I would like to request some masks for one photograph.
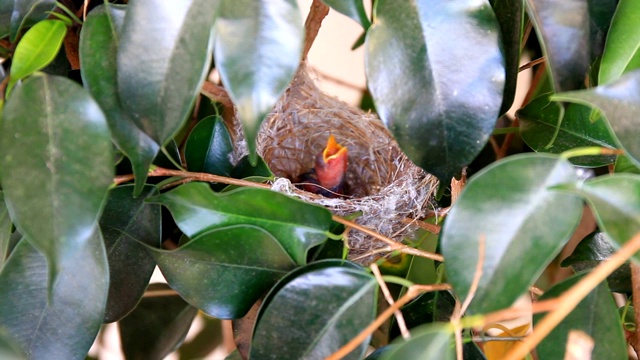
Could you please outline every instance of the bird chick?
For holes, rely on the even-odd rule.
[[[346,188],[346,173],[348,161],[348,149],[337,143],[334,136],[330,135],[325,147],[316,157],[314,167],[308,172],[300,176],[299,180],[302,184],[302,189],[306,191],[322,195],[327,197],[334,198],[345,194]]]

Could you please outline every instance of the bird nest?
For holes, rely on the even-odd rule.
[[[353,107],[319,90],[303,65],[292,83],[279,100],[270,114],[263,123],[257,138],[257,151],[278,178],[271,189],[299,197],[303,200],[325,206],[335,214],[343,216],[358,213],[362,214],[354,221],[381,234],[398,241],[411,236],[417,228],[408,220],[422,218],[427,210],[433,210],[433,196],[437,183],[437,179],[416,166],[407,158],[379,119],[374,115]],[[316,156],[325,146],[331,133],[341,145],[348,148],[349,161],[346,178],[349,191],[344,198],[326,198],[296,189],[295,182],[299,176],[313,167]],[[349,258],[367,262],[375,258],[367,255],[386,245],[360,232],[350,231],[348,238],[350,249]],[[246,143],[241,139],[237,156],[246,155]],[[237,131],[236,138],[243,139],[241,131]]]

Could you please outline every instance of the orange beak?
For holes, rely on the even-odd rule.
[[[347,148],[337,143],[334,136],[330,135],[325,148],[317,157],[316,160],[315,169],[319,184],[328,189],[335,189],[339,187],[343,184],[344,178],[346,172],[348,160],[348,152]]]

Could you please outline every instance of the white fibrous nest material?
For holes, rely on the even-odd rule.
[[[271,189],[299,197],[304,200],[325,206],[336,215],[344,216],[359,212],[363,213],[354,221],[398,242],[411,235],[416,229],[407,223],[407,219],[419,219],[427,212],[433,210],[433,196],[438,180],[412,163],[403,153],[389,132],[375,115],[364,112],[320,91],[302,66],[292,83],[280,99],[269,116],[263,123],[257,139],[257,150],[278,178]],[[314,166],[315,157],[324,147],[330,134],[334,135],[338,143],[348,148],[347,184],[350,192],[346,198],[326,198],[299,190],[291,183]],[[382,242],[360,232],[351,230],[348,235],[350,249],[349,258],[358,258],[384,246]],[[236,136],[240,156],[246,154],[246,144],[238,129]],[[365,256],[365,262],[375,259]]]

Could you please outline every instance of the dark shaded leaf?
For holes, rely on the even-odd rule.
[[[270,234],[258,227],[246,225],[236,225],[206,232],[177,249],[172,251],[150,249],[169,284],[188,302],[211,316],[228,319],[242,317],[257,299],[290,270],[295,267],[295,263],[278,242]]]
[[[175,296],[144,297],[134,311],[119,322],[120,335],[123,352],[127,360],[163,359],[177,348],[184,340],[193,320],[199,310],[191,306],[176,294]],[[165,284],[152,284],[149,289],[169,289]]]
[[[139,197],[133,197],[134,186],[124,185],[111,190],[100,221],[100,226],[103,234],[108,255],[110,279],[108,299],[104,322],[112,322],[121,319],[134,308],[142,296],[148,284],[156,264],[154,258],[141,243],[154,247],[159,247],[161,242],[161,209],[159,205],[144,203],[146,198],[156,193],[155,187],[146,185]]]
[[[605,118],[596,110],[580,104],[570,104],[564,109],[560,103],[550,100],[551,94],[546,94],[533,100],[517,112],[522,137],[529,147],[538,152],[546,152],[558,154],[568,150],[580,147],[597,146],[609,148],[617,148],[616,140],[611,133]],[[587,156],[585,157],[576,157],[569,159],[576,165],[586,167],[597,167],[612,164],[615,160],[615,156]]]
[[[568,334],[572,330],[582,330],[594,340],[595,344],[592,354],[592,359],[627,359],[627,346],[613,298],[605,283],[602,283],[583,299],[569,315],[552,330],[536,348],[540,359],[559,359],[563,358],[566,350]],[[584,274],[578,274],[556,285],[541,295],[540,300],[556,298],[568,290],[582,278]],[[540,321],[545,314],[537,314],[533,316],[534,325]]]
[[[455,359],[454,328],[448,323],[435,323],[428,324],[416,329],[411,332],[411,339],[394,342],[394,346],[380,358],[384,360],[407,359],[432,359],[451,360]]]
[[[156,197],[150,199],[169,208],[177,224],[186,235],[193,238],[213,229],[231,225],[246,224],[258,226],[270,233],[286,250],[299,266],[306,263],[307,251],[312,247],[318,245],[326,240],[326,233],[331,225],[331,213],[324,208],[306,203],[269,190],[254,188],[243,188],[219,194],[212,191],[206,183],[189,183]]]
[[[556,92],[579,89],[584,87],[584,79],[589,69],[591,52],[590,45],[590,28],[589,5],[586,0],[526,0],[527,13],[536,30],[541,47],[547,63],[547,71],[551,75],[553,87]]]
[[[301,59],[304,33],[300,12],[295,0],[222,0],[216,24],[215,62],[223,82],[237,109],[237,113],[242,124],[249,151],[249,155],[252,163],[256,162],[255,140],[261,123],[292,80]]]
[[[324,4],[325,3],[335,10],[359,23],[366,31],[370,27],[371,23],[367,15],[364,7],[363,0],[323,0]]]
[[[9,35],[11,27],[11,18],[13,11],[14,4],[15,0],[0,0],[0,38],[3,38]]]
[[[258,157],[257,162],[255,166],[251,165],[248,155],[240,159],[232,171],[231,177],[239,179],[266,178],[273,179],[274,175],[262,157]]]
[[[327,357],[349,341],[374,320],[377,301],[378,286],[374,277],[362,269],[346,262],[332,260],[314,263],[288,274],[270,293],[263,303],[254,332],[249,358],[262,359],[319,359]],[[362,359],[368,342],[364,341],[360,346],[343,359]]]
[[[147,0],[143,1],[131,1],[125,15],[117,58],[117,84],[122,105],[130,115],[134,123],[158,144],[163,145],[172,138],[186,120],[202,84],[209,70],[213,38],[212,27],[218,1],[204,0],[186,0],[180,1]]]
[[[90,240],[109,187],[113,180],[113,163],[112,147],[105,118],[99,107],[87,92],[71,80],[44,75],[35,75],[17,86],[5,106],[0,127],[0,155],[1,181],[9,213],[20,233],[27,237],[31,243],[47,257],[51,272],[49,281],[53,283],[58,266],[67,257],[72,257],[78,248]]]
[[[402,149],[413,162],[446,183],[466,165],[472,161],[487,142],[496,122],[502,101],[505,75],[504,62],[499,43],[500,29],[488,1],[463,1],[451,2],[436,0],[415,2],[378,0],[374,12],[374,23],[368,32],[365,47],[368,85],[381,118],[392,132]]]
[[[198,172],[204,172],[218,175],[229,176],[233,169],[233,165],[230,160],[230,155],[233,151],[233,145],[229,134],[223,120],[220,116],[211,116],[201,120],[192,130],[187,140],[185,150],[185,157],[189,171]]]
[[[85,86],[90,91],[105,113],[113,140],[125,155],[130,159],[136,180],[136,186],[135,195],[139,194],[147,178],[149,167],[159,149],[159,145],[135,125],[131,117],[123,110],[118,93],[118,70],[117,65],[118,39],[126,11],[126,6],[110,5],[108,7],[100,6],[91,11],[84,24],[80,36],[80,43],[79,47],[82,79]]]
[[[9,248],[11,235],[12,225],[8,210],[4,201],[4,193],[0,190],[0,271],[4,264],[6,258],[9,253]]]
[[[56,5],[56,0],[21,0],[19,1],[13,1],[14,5],[10,23],[10,39],[13,43],[15,41],[21,29],[31,26],[39,21],[47,18],[48,16],[47,12],[53,10]]]
[[[640,9],[635,1],[629,0],[620,0],[611,24],[611,28],[607,37],[606,43],[600,66],[598,82],[602,84],[608,83],[617,80],[623,74],[640,67],[640,32],[635,30],[640,19]]]
[[[61,260],[57,279],[50,290],[47,285],[47,262],[44,256],[29,244],[28,238],[20,241],[0,273],[0,322],[22,348],[30,359],[83,359],[89,350],[102,324],[103,313],[107,298],[108,280],[107,260],[102,238],[96,227],[90,238]]]
[[[590,25],[590,35],[591,61],[592,65],[597,59],[602,57],[605,46],[605,41],[611,25],[619,0],[587,0],[589,5]],[[597,79],[597,76],[592,76],[596,79]],[[599,67],[602,64],[598,64]]]
[[[582,201],[578,196],[549,189],[555,185],[578,182],[577,175],[569,162],[554,156],[537,154],[525,154],[506,158],[487,167],[472,177],[447,217],[441,233],[441,249],[445,259],[447,278],[459,299],[465,299],[468,295],[477,261],[480,241],[484,238],[485,246],[482,274],[478,287],[467,313],[481,314],[509,307],[539,276],[548,264],[558,253],[573,233],[580,220],[583,209]]]
[[[455,299],[448,291],[438,291],[436,292],[430,292],[422,294],[401,309],[408,329],[412,329],[425,324],[437,322],[448,322],[454,310],[455,304]],[[389,334],[389,341],[393,340],[401,334],[396,321],[392,321],[392,325]]]

